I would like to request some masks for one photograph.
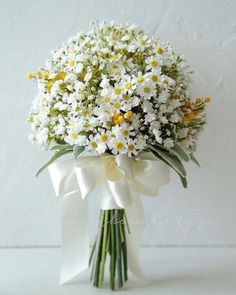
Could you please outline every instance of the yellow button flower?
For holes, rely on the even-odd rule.
[[[128,111],[128,112],[124,114],[124,118],[128,120],[131,119],[132,115],[132,111]]]
[[[31,80],[33,77],[33,75],[31,74],[27,74],[26,78],[27,76],[27,79]]]

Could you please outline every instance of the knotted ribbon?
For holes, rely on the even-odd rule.
[[[140,154],[137,158],[129,157],[126,155],[116,155],[104,154],[100,156],[95,155],[91,153],[82,153],[78,160],[70,159],[58,160],[49,166],[49,173],[56,195],[62,197],[61,216],[62,247],[61,284],[65,284],[71,282],[75,282],[81,272],[88,268],[89,258],[89,231],[88,208],[88,198],[95,190],[100,199],[100,208],[104,210],[117,209],[125,209],[130,229],[130,234],[126,234],[128,257],[129,270],[137,277],[142,277],[142,272],[138,258],[139,246],[145,219],[140,196],[156,196],[161,185],[168,183],[169,179],[169,169],[163,162],[159,160],[150,152],[145,152]]]

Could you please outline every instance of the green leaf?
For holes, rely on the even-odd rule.
[[[73,147],[71,145],[67,144],[62,144],[64,145],[55,145],[50,148],[51,151],[56,150],[64,150],[62,149],[67,150],[69,149],[72,150]]]
[[[155,144],[155,148],[156,147],[163,150],[167,152],[169,152],[169,150],[168,149],[163,146],[165,145],[162,145],[156,142]]]
[[[190,158],[199,168],[201,167],[200,164],[193,154],[192,155],[191,153]]]
[[[79,155],[85,150],[85,147],[83,146],[75,145],[73,149],[74,157],[76,159],[78,159]]]
[[[176,154],[181,158],[186,161],[189,161],[189,157],[185,150],[178,144],[176,142],[175,145],[172,149],[172,151]]]
[[[67,150],[63,149],[65,150],[61,150],[55,153],[47,163],[46,163],[37,171],[36,176],[37,178],[41,172],[45,169],[53,162],[60,157],[65,154],[71,152],[71,150]]]
[[[162,160],[176,171],[180,176],[185,177],[186,177],[186,171],[183,165],[178,157],[174,154],[168,151],[169,152],[164,151],[155,146],[149,145],[150,150],[160,159]]]
[[[187,188],[187,181],[186,177],[184,177],[180,176],[181,181],[184,188]]]

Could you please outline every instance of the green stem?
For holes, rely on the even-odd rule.
[[[101,246],[103,233],[102,228],[103,228],[103,224],[104,212],[101,212],[100,225],[98,236],[98,241],[96,249],[97,249],[95,264],[94,276],[93,283],[94,286],[99,287],[99,270],[101,255]]]
[[[122,227],[121,227],[123,235],[124,241],[122,244],[123,261],[124,271],[124,280],[127,281],[128,279],[128,270],[127,255],[126,238],[125,228],[124,217],[125,213],[123,210],[122,215],[122,221],[123,219]]]
[[[123,285],[122,266],[122,259],[121,254],[122,248],[121,248],[120,225],[120,221],[119,210],[116,210],[115,213],[115,228],[116,240],[117,264],[117,268],[118,284],[118,288],[121,288]]]
[[[122,287],[124,282],[128,279],[127,271],[128,271],[126,239],[126,227],[129,233],[129,230],[127,220],[124,209],[115,209],[111,210],[101,210],[100,215],[99,229],[92,249],[89,263],[92,267],[91,280],[94,286],[98,287],[103,284],[104,278],[105,268],[107,255],[110,255],[110,288],[114,290]]]
[[[104,273],[106,257],[106,248],[108,240],[107,241],[108,233],[108,223],[109,211],[107,210],[104,211],[103,229],[102,249],[101,252],[101,259],[99,273],[99,283],[102,283],[104,279]]]
[[[114,215],[114,210],[112,210],[111,219],[111,242],[110,247],[111,254],[110,271],[110,286],[112,290],[115,290],[115,275],[116,257],[116,249],[115,236],[115,232]]]

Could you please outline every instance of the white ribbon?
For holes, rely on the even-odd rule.
[[[100,156],[94,155],[90,153],[83,153],[78,160],[68,159],[55,162],[49,166],[49,172],[56,195],[62,197],[61,221],[62,239],[62,263],[60,284],[65,284],[71,282],[75,282],[81,272],[88,268],[89,256],[89,245],[88,204],[87,197],[96,189],[100,198],[100,208],[104,210],[125,208],[131,234],[126,234],[129,270],[136,276],[141,277],[142,273],[139,263],[138,254],[140,241],[144,223],[144,214],[140,196],[156,196],[161,185],[168,183],[169,179],[169,168],[161,161],[154,157],[152,153],[146,152],[141,154],[138,158],[132,158],[125,155],[120,155],[116,156],[107,154]]]

